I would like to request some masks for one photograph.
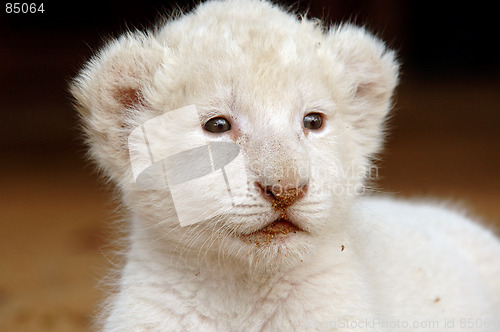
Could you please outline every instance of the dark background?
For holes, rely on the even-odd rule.
[[[70,100],[66,91],[68,82],[93,52],[103,45],[104,41],[129,29],[151,27],[158,18],[178,7],[188,10],[193,7],[192,2],[177,2],[176,1],[106,2],[95,4],[85,2],[67,3],[44,3],[44,13],[28,14],[6,14],[3,7],[0,22],[1,123],[0,147],[10,149],[15,146],[47,145],[52,147],[73,144],[75,115],[70,106]],[[403,67],[402,86],[410,79],[429,80],[465,80],[498,81],[500,65],[497,48],[500,43],[500,32],[493,16],[496,9],[492,4],[462,2],[436,5],[437,1],[408,1],[390,0],[368,1],[353,0],[337,1],[315,1],[309,0],[293,5],[301,11],[309,9],[309,16],[323,18],[330,22],[352,21],[365,26],[385,40],[390,46],[398,51]],[[292,1],[283,1],[287,5],[291,5]]]
[[[88,331],[96,302],[103,297],[103,289],[95,286],[96,280],[105,274],[107,261],[114,261],[109,239],[115,234],[108,225],[116,218],[109,188],[103,186],[85,158],[78,127],[78,119],[67,90],[68,83],[86,60],[110,38],[130,29],[150,27],[156,20],[177,7],[189,9],[193,4],[172,1],[110,2],[44,2],[44,14],[6,14],[2,3],[0,18],[0,330],[50,331]],[[492,227],[500,225],[500,65],[499,57],[500,31],[495,20],[497,8],[493,2],[404,1],[400,0],[363,1],[357,0],[311,1],[294,4],[301,12],[309,8],[309,16],[323,18],[329,22],[351,21],[365,26],[397,50],[402,64],[402,72],[385,152],[381,156],[377,190],[401,196],[420,196],[442,198],[454,204],[462,204]]]

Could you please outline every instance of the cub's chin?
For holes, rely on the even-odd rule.
[[[311,251],[313,247],[311,239],[311,234],[306,230],[302,229],[298,223],[293,222],[286,218],[278,217],[278,218],[257,229],[250,232],[239,232],[235,231],[230,234],[223,249],[232,259],[249,267],[252,271],[263,272],[271,272],[291,268],[303,262]]]
[[[279,244],[284,244],[293,240],[293,236],[304,232],[301,228],[287,218],[280,217],[267,225],[248,234],[239,234],[239,238],[243,241],[254,245],[258,247],[271,246]]]

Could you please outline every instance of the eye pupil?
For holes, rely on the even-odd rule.
[[[308,129],[318,129],[322,127],[323,120],[321,115],[318,113],[310,113],[304,117],[303,124],[304,122],[304,127]]]
[[[214,133],[220,133],[225,132],[231,129],[231,127],[229,121],[224,118],[220,117],[215,118],[211,119],[205,124],[204,129],[207,131]]]

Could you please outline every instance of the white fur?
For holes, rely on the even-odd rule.
[[[309,329],[342,330],[371,329],[375,331],[417,330],[413,324],[429,324],[427,330],[450,330],[451,320],[458,329],[462,319],[475,319],[471,330],[480,330],[478,323],[496,319],[500,313],[500,243],[493,235],[464,216],[437,205],[359,196],[373,158],[382,145],[384,116],[390,110],[392,93],[397,83],[398,67],[394,53],[363,29],[348,24],[326,29],[318,23],[286,12],[271,3],[255,0],[229,0],[202,3],[194,12],[170,21],[150,33],[131,32],[109,43],[81,72],[71,89],[82,117],[92,155],[105,173],[118,187],[129,213],[130,243],[117,294],[109,301],[103,324],[105,331],[300,331]],[[127,149],[127,136],[135,127],[165,112],[195,103],[203,121],[222,114],[233,123],[230,133],[205,135],[208,141],[236,142],[242,150],[250,181],[267,185],[308,183],[310,191],[286,210],[291,220],[305,230],[263,247],[241,240],[239,235],[254,232],[278,217],[270,202],[254,191],[241,198],[248,204],[221,212],[218,218],[186,227],[179,227],[169,192],[142,189],[133,183]],[[320,131],[303,130],[302,117],[312,111],[324,113],[326,123]],[[300,174],[286,171],[299,169],[308,171]],[[208,184],[199,190],[210,190]]]

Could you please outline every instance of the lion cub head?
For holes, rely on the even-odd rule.
[[[386,49],[385,45],[361,28],[349,24],[326,28],[316,21],[300,18],[267,2],[252,0],[207,1],[191,13],[169,21],[153,31],[128,33],[109,43],[88,63],[73,83],[72,92],[82,119],[91,153],[104,173],[121,189],[123,200],[132,216],[132,239],[145,239],[171,255],[199,262],[239,262],[251,266],[281,266],[298,262],[314,249],[321,235],[339,228],[353,198],[361,192],[373,156],[381,148],[383,119],[391,107],[391,96],[397,82],[398,68],[394,53]]]

